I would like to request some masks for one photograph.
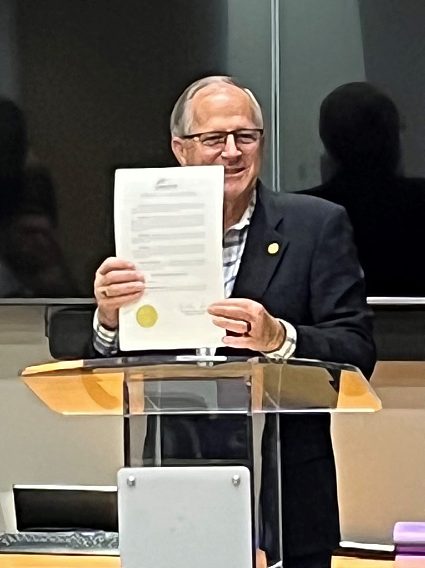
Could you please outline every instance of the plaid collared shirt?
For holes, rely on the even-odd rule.
[[[227,229],[223,237],[223,270],[225,290],[225,296],[227,299],[231,295],[237,275],[247,239],[248,230],[256,202],[256,191],[254,191],[248,207],[242,216],[239,222]]]

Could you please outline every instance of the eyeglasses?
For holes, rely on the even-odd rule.
[[[257,143],[263,137],[263,129],[240,129],[232,131],[198,133],[182,136],[183,139],[191,139],[195,141],[198,141],[205,146],[214,149],[224,149],[228,136],[232,135],[234,139],[234,143],[238,148],[243,147],[248,147]]]

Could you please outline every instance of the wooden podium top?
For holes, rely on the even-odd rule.
[[[354,412],[374,412],[382,408],[381,402],[366,379],[354,367],[342,366],[338,369],[337,364],[298,360],[291,360],[282,365],[268,362],[232,362],[209,367],[185,364],[167,364],[103,367],[106,361],[98,360],[58,362],[29,367],[22,372],[24,382],[40,400],[52,410],[61,414],[96,415],[149,414],[144,405],[144,386],[147,381],[164,381],[173,380],[176,386],[181,378],[181,383],[199,380],[200,384],[210,381],[225,382],[249,378],[252,412],[262,413],[304,409],[309,411]],[[123,394],[125,380],[128,392],[128,410],[125,406]],[[220,407],[210,408],[211,412],[220,413]],[[240,402],[233,410],[241,411]],[[228,412],[230,408],[226,403],[224,410]],[[334,371],[338,373],[336,381],[333,375]],[[182,397],[186,396],[183,388]]]
[[[93,556],[52,555],[26,554],[0,554],[0,568],[120,568],[120,559],[117,557]],[[341,557],[335,557],[332,562],[332,568],[395,568],[395,562],[387,560],[370,560]]]
[[[0,568],[120,568],[120,561],[119,557],[92,556],[58,555],[30,554],[0,554]]]

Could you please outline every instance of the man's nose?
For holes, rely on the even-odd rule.
[[[229,133],[226,138],[225,146],[224,147],[222,151],[222,156],[225,158],[232,158],[241,156],[241,152],[238,148],[236,144],[234,134],[230,133]]]

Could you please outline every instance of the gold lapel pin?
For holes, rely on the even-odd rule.
[[[276,254],[279,250],[279,245],[277,242],[273,242],[268,245],[267,252],[271,255],[272,255]]]

